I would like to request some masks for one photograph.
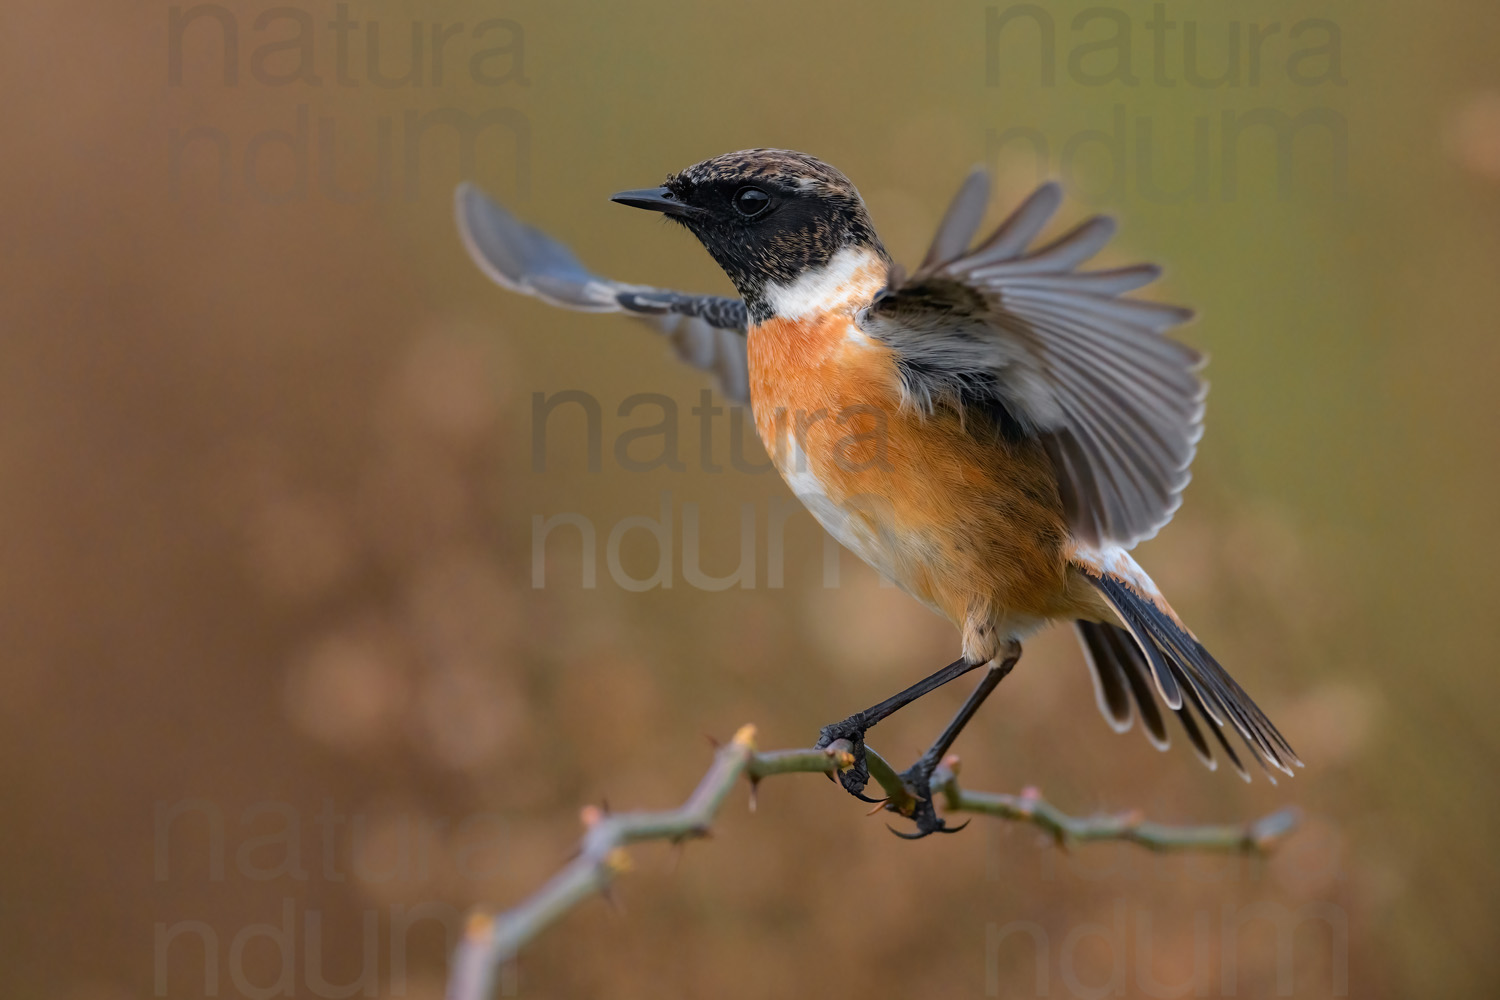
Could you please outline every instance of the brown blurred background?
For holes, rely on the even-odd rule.
[[[913,261],[967,167],[988,158],[1009,206],[1044,172],[1069,181],[1069,219],[1105,207],[1123,222],[1115,255],[1169,264],[1160,295],[1201,309],[1186,338],[1212,355],[1208,430],[1182,513],[1138,554],[1184,615],[1283,728],[1310,766],[1292,782],[1245,784],[1106,728],[1071,636],[1043,635],[959,746],[973,788],[1041,790],[1075,812],[1138,807],[1161,821],[1234,821],[1297,803],[1307,824],[1270,863],[1155,856],[1101,845],[1062,854],[1000,823],[908,845],[816,776],[768,782],[754,816],[736,794],[711,840],[682,855],[641,847],[618,913],[592,901],[523,954],[521,996],[1478,996],[1497,979],[1495,583],[1500,284],[1500,9],[1477,0],[1390,11],[1336,2],[1014,7],[493,2],[168,6],[59,1],[11,6],[0,39],[6,95],[0,338],[0,727],[0,995],[88,1000],[205,996],[441,996],[447,922],[475,901],[515,902],[569,856],[583,803],[665,807],[682,799],[710,760],[706,740],[754,720],[764,746],[805,746],[820,726],[949,660],[957,645],[948,627],[844,556],[838,587],[824,587],[822,536],[803,513],[787,521],[785,586],[768,587],[767,518],[789,494],[773,475],[734,471],[727,414],[701,439],[698,378],[628,320],[560,313],[492,287],[465,258],[451,223],[451,188],[467,175],[611,276],[698,290],[728,286],[690,238],[604,200],[710,154],[759,144],[807,149],[857,181],[893,253]],[[628,468],[614,450],[661,409],[617,410],[641,391],[677,401],[682,468]],[[684,577],[683,516],[696,504],[706,573],[733,572],[742,504],[753,506],[755,587],[706,591]],[[533,393],[588,392],[602,407],[602,471],[590,473],[580,408],[561,407],[548,424],[544,472],[533,453]],[[625,518],[657,515],[665,492],[673,515],[672,588],[629,591],[657,565],[651,535],[631,530],[611,573],[605,542]],[[533,517],[577,513],[597,529],[597,587],[583,588],[576,531],[547,538],[545,587],[534,587]],[[874,745],[904,762],[962,697],[953,690],[882,726]],[[495,112],[465,165],[452,121]],[[624,443],[632,463],[661,452],[659,436]]]

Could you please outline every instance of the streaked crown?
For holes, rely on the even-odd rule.
[[[849,247],[866,247],[888,261],[859,193],[844,174],[819,159],[797,151],[763,148],[730,153],[707,159],[668,177],[655,199],[643,197],[648,192],[629,192],[615,200],[661,211],[690,229],[732,280],[757,322],[771,315],[765,292],[768,284],[789,285],[807,272],[824,269],[838,252]]]

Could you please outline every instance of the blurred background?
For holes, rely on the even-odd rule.
[[[1063,176],[1071,195],[1061,224],[1107,209],[1123,224],[1106,263],[1151,258],[1169,266],[1154,294],[1201,310],[1183,337],[1212,355],[1207,430],[1183,511],[1137,554],[1190,623],[1278,723],[1309,764],[1294,781],[1245,783],[1105,726],[1072,635],[1043,634],[958,746],[970,788],[1041,792],[1073,812],[1137,808],[1164,822],[1234,822],[1298,804],[1306,825],[1270,862],[1170,856],[1101,844],[1063,853],[999,822],[909,845],[815,775],[768,781],[754,816],[736,792],[711,839],[682,853],[642,846],[615,910],[593,900],[525,952],[510,985],[523,996],[1478,996],[1497,979],[1496,615],[1500,199],[1500,8],[1458,0],[1401,11],[1339,2],[854,5],[557,2],[12,5],[0,40],[8,97],[0,177],[0,538],[0,797],[0,992],[9,997],[441,996],[447,938],[471,903],[513,904],[569,858],[584,803],[661,808],[682,800],[710,761],[708,741],[754,721],[763,747],[790,746],[955,656],[952,630],[845,555],[830,578],[822,540],[731,412],[693,414],[706,383],[630,320],[563,313],[489,285],[463,254],[450,217],[453,185],[468,177],[614,278],[724,292],[728,283],[687,235],[605,200],[712,154],[761,144],[809,150],[856,180],[892,253],[914,262],[964,171],[987,160],[1000,176],[997,218],[1042,176]],[[963,695],[954,689],[883,724],[873,745],[903,763],[919,751]]]

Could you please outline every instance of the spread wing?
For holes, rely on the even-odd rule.
[[[463,183],[455,192],[455,210],[460,236],[472,259],[489,278],[507,289],[533,296],[558,307],[591,312],[624,312],[639,318],[667,337],[681,361],[714,375],[726,397],[738,402],[749,402],[745,337],[747,314],[741,299],[683,293],[614,281],[589,273],[567,247],[518,219],[471,184]]]
[[[1054,182],[1041,186],[990,236],[970,247],[988,202],[989,175],[976,168],[955,197],[920,268],[876,302],[866,317],[866,330],[897,349],[907,400],[923,409],[944,406],[998,413],[1006,426],[1040,439],[1055,467],[1068,520],[1075,537],[1092,545],[1107,541],[1128,547],[1154,534],[1176,510],[1201,433],[1205,384],[1195,375],[1203,360],[1195,351],[1163,335],[1193,315],[1185,308],[1123,297],[1157,278],[1160,269],[1146,264],[1106,270],[1077,270],[1109,241],[1115,226],[1108,217],[1092,217],[1047,245],[1030,247],[1059,205],[1062,193]]]

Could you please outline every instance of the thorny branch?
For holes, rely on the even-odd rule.
[[[708,835],[712,820],[741,774],[751,779],[751,808],[755,806],[754,787],[766,776],[795,773],[832,773],[854,763],[848,742],[840,739],[825,749],[784,750],[761,753],[754,750],[755,727],[746,724],[717,753],[711,766],[684,805],[668,811],[607,814],[592,805],[581,812],[586,831],[576,857],[533,895],[510,910],[498,913],[475,910],[452,960],[447,1000],[490,1000],[502,968],[526,944],[592,894],[607,892],[614,879],[632,868],[626,845],[649,840],[683,841]],[[1081,818],[1066,815],[1029,788],[1018,795],[969,792],[958,786],[958,759],[951,755],[934,774],[930,786],[948,811],[978,813],[1032,824],[1052,836],[1059,845],[1098,840],[1130,841],[1155,851],[1190,850],[1265,854],[1297,826],[1297,810],[1283,809],[1249,824],[1237,826],[1169,826],[1145,821],[1137,812]],[[880,784],[894,810],[907,814],[915,800],[890,764],[867,745],[867,761],[871,777]]]

